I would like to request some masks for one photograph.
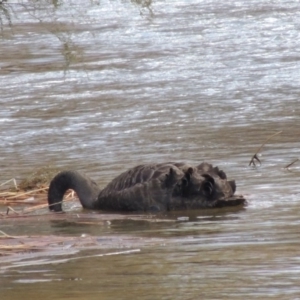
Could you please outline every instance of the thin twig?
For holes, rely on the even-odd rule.
[[[13,181],[16,191],[18,189],[17,184],[15,178],[13,178],[5,182],[0,184],[0,187],[3,186],[8,183],[12,181]]]
[[[5,191],[0,193],[0,197],[3,196],[13,196],[17,194],[18,192]]]
[[[6,215],[8,215],[10,210],[17,214],[20,214],[11,207],[9,206],[8,205]]]
[[[0,229],[0,233],[5,237],[9,237],[10,239],[11,236],[7,234],[1,230]]]
[[[283,168],[287,169],[294,164],[300,160],[298,158],[296,159],[292,162]]]
[[[62,201],[52,204],[49,205],[48,203],[44,204],[40,204],[33,207],[26,208],[21,212],[25,214],[26,213],[32,212],[37,210],[42,209],[53,206],[54,205],[58,204],[62,204],[64,202],[74,200],[71,198],[69,199],[64,199],[64,201]]]
[[[36,206],[23,209],[22,212],[23,213],[25,214],[26,213],[35,211],[40,209],[44,209],[44,208],[48,207],[48,202],[47,204],[43,204],[37,205]]]
[[[279,131],[272,135],[267,138],[264,143],[260,146],[252,157],[249,163],[249,166],[254,165],[252,166],[256,166],[255,161],[259,162],[261,166],[261,161],[259,159],[257,155],[260,151],[270,139],[279,134],[283,132],[281,131]]]
[[[19,197],[30,194],[37,192],[44,191],[48,189],[48,187],[43,187],[45,188],[41,188],[39,189],[33,190],[19,194],[12,196],[8,197],[7,200],[9,200]]]

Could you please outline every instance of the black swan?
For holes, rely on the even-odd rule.
[[[72,189],[76,192],[83,207],[89,209],[93,209],[113,211],[163,211],[189,209],[195,209],[212,207],[235,206],[244,204],[246,201],[244,197],[240,195],[234,195],[236,188],[235,181],[228,181],[225,173],[217,167],[213,167],[212,165],[205,162],[195,167],[185,163],[178,163],[170,162],[166,163],[139,165],[121,174],[110,182],[102,191],[95,182],[85,175],[75,171],[63,171],[57,174],[52,180],[49,187],[48,198],[49,209],[57,212],[62,210],[62,201],[64,194],[68,189]]]

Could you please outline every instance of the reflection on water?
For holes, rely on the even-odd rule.
[[[1,135],[0,152],[0,183],[12,178],[20,179],[37,167],[48,165],[65,166],[84,171],[103,186],[122,171],[139,163],[170,160],[197,163],[206,160],[222,167],[230,177],[237,180],[238,191],[249,199],[247,208],[235,211],[213,210],[172,214],[162,217],[168,221],[154,222],[138,220],[112,220],[111,226],[79,223],[68,220],[32,219],[26,224],[9,221],[1,222],[0,229],[12,235],[51,235],[76,237],[85,234],[97,237],[126,236],[145,239],[137,247],[141,252],[81,259],[79,257],[121,251],[113,242],[107,249],[60,253],[61,259],[78,258],[61,263],[3,269],[0,263],[1,293],[5,299],[33,298],[108,299],[114,298],[165,299],[242,299],[247,298],[297,299],[300,293],[297,281],[299,274],[299,163],[287,170],[283,167],[299,157],[300,88],[299,75],[299,1],[260,1],[220,2],[210,0],[200,1],[103,1],[66,1],[2,1],[0,5],[1,46],[0,51],[0,121]],[[260,153],[262,166],[258,168],[247,167],[251,156],[268,137],[282,129],[281,134],[269,140]],[[68,214],[83,213],[77,206],[69,208]],[[150,238],[162,239],[158,244],[147,243]],[[30,257],[21,256],[21,260],[30,262]],[[50,256],[44,261],[57,259]],[[128,249],[135,249],[133,243]]]

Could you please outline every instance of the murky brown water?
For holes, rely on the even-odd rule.
[[[235,211],[210,210],[201,212],[181,212],[165,216],[170,222],[159,222],[115,220],[110,225],[76,224],[46,219],[24,224],[6,221],[0,225],[0,229],[12,235],[48,234],[78,236],[86,234],[100,238],[127,236],[143,239],[140,243],[124,247],[113,240],[109,249],[90,250],[44,257],[40,265],[30,265],[30,257],[19,255],[17,261],[29,261],[29,266],[0,263],[0,299],[40,298],[50,299],[300,299],[299,277],[300,273],[300,167],[296,163],[289,172],[284,166],[299,157],[300,137],[300,26],[300,5],[298,1],[185,1],[152,1],[106,0],[102,1],[12,1],[0,5],[1,34],[0,45],[0,118],[1,137],[0,150],[1,182],[13,178],[20,179],[34,168],[48,164],[70,167],[84,171],[103,185],[124,170],[139,163],[170,160],[197,163],[206,160],[220,166],[237,181],[238,190],[250,199],[246,209]],[[283,132],[269,141],[262,151],[262,167],[248,168],[250,158],[266,138],[278,131]],[[162,239],[160,243],[149,243],[150,238]],[[70,213],[82,212],[80,208],[70,208]],[[116,255],[86,257],[103,253]],[[137,251],[121,253],[124,249]]]

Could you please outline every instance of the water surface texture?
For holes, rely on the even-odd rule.
[[[36,219],[23,223],[4,221],[0,229],[11,235],[30,235],[34,234],[79,236],[86,234],[101,239],[124,236],[142,240],[126,246],[113,240],[106,249],[58,252],[57,257],[44,255],[38,265],[0,262],[1,299],[39,298],[48,299],[300,299],[300,253],[300,166],[296,163],[288,170],[283,167],[299,157],[300,137],[300,1],[277,0],[222,1],[208,0],[198,1],[138,0],[62,1],[3,1],[0,5],[0,116],[1,141],[0,146],[0,183],[12,178],[20,180],[34,169],[46,165],[63,166],[84,171],[103,186],[122,171],[140,163],[169,161],[186,161],[197,165],[204,160],[220,166],[230,177],[237,180],[238,191],[249,199],[246,209],[232,210],[209,210],[201,212],[181,212],[164,216],[165,221],[114,220],[110,223],[80,224],[50,219]],[[268,137],[280,131],[260,151],[261,167],[248,167],[251,156]],[[83,212],[78,206],[69,208],[69,214]],[[30,262],[29,256],[15,258]]]

